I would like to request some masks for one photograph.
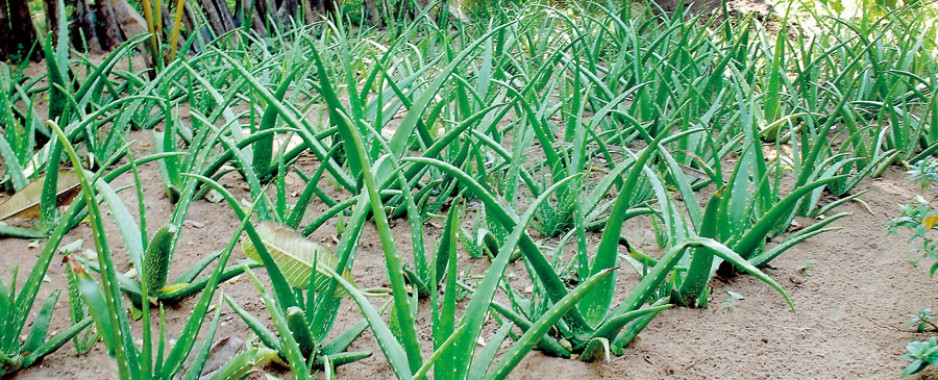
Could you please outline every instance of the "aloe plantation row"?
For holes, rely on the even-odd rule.
[[[400,379],[505,379],[532,349],[561,360],[603,361],[620,354],[658,315],[676,307],[706,308],[714,276],[754,276],[796,311],[797,302],[763,269],[793,246],[837,228],[838,205],[861,200],[855,185],[893,165],[915,164],[938,151],[938,88],[934,18],[926,7],[868,8],[860,18],[831,17],[824,4],[793,4],[764,15],[719,11],[712,16],[664,12],[656,5],[601,1],[558,6],[530,3],[494,7],[485,19],[441,21],[426,8],[409,21],[381,28],[353,26],[343,14],[261,36],[250,28],[237,28],[201,46],[199,54],[185,55],[199,35],[164,44],[146,33],[129,39],[105,57],[92,57],[70,49],[64,21],[43,47],[45,67],[0,67],[0,150],[4,188],[12,194],[0,206],[0,236],[38,240],[40,254],[20,268],[4,268],[0,291],[0,377],[28,368],[70,342],[80,354],[103,344],[121,379],[243,378],[264,365],[287,366],[295,379],[337,377],[336,368],[376,354]],[[179,238],[196,204],[209,202],[229,208],[240,222],[194,265],[179,266],[179,258],[193,253]],[[235,314],[257,342],[209,373],[203,373],[223,314]],[[380,288],[358,284],[364,229],[376,230],[385,270]],[[253,309],[223,291],[235,278],[252,283],[264,307]],[[66,254],[68,287],[43,291],[46,272]],[[80,254],[66,234],[81,224],[91,228],[94,255]],[[187,321],[180,331],[167,330],[166,315],[184,304]],[[168,219],[148,214],[151,199],[173,204]],[[148,69],[139,55],[149,49],[168,59]],[[145,167],[158,167],[161,194],[149,194],[156,179],[140,175]],[[319,244],[307,238],[316,232],[336,235],[335,244]],[[633,240],[640,228],[654,238],[650,247]],[[360,340],[373,340],[376,352],[351,349]],[[51,332],[54,319],[70,319],[69,328]],[[69,316],[52,311],[67,298]]]

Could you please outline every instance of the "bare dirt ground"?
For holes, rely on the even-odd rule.
[[[935,292],[936,280],[929,277],[927,268],[910,265],[910,248],[904,238],[886,235],[885,227],[890,219],[899,214],[898,205],[911,203],[915,193],[904,172],[893,167],[881,178],[864,181],[858,190],[870,190],[862,198],[871,207],[872,215],[859,204],[847,204],[839,210],[853,214],[836,223],[842,230],[827,233],[794,248],[775,261],[767,273],[781,283],[789,293],[797,310],[792,312],[777,293],[752,277],[742,276],[723,283],[715,280],[712,305],[706,310],[676,309],[662,313],[627,351],[625,355],[609,362],[589,365],[555,360],[539,355],[530,356],[515,374],[517,379],[534,379],[564,370],[589,378],[766,379],[896,379],[908,362],[900,357],[907,341],[925,339],[922,335],[908,331],[906,324],[911,314],[938,301]],[[933,369],[921,374],[920,379],[938,379],[938,372]],[[810,277],[798,270],[812,260]],[[744,300],[737,300],[728,294],[728,289],[744,296]]]
[[[843,229],[814,238],[778,258],[766,272],[782,284],[789,293],[798,311],[792,313],[780,295],[749,275],[714,282],[713,300],[708,310],[674,309],[662,312],[623,356],[593,364],[548,357],[534,351],[512,374],[513,379],[578,378],[653,379],[665,378],[688,379],[896,379],[908,362],[900,357],[908,341],[928,337],[909,331],[905,324],[919,308],[938,306],[935,290],[936,280],[929,277],[926,268],[910,265],[911,247],[903,237],[887,236],[886,223],[900,212],[897,205],[912,202],[916,193],[903,171],[893,167],[882,178],[865,180],[858,190],[870,190],[861,198],[869,205],[872,214],[859,204],[847,204],[839,209],[853,214],[835,224]],[[223,248],[239,222],[227,205],[194,201],[188,217],[193,221],[182,233],[170,276],[180,273],[205,254]],[[77,357],[70,342],[41,363],[16,375],[21,379],[117,379],[116,366],[100,342],[89,354]],[[384,284],[385,260],[372,225],[365,228],[352,273],[361,287],[375,287]],[[385,379],[394,377],[368,331],[351,349],[376,351],[373,357],[340,368],[339,378]],[[21,282],[40,251],[27,240],[0,239],[0,278],[9,282],[12,268],[19,266]],[[146,165],[143,169],[149,226],[152,231],[168,220],[173,206],[164,195],[155,165]],[[268,316],[250,280],[242,276],[219,287],[258,317]],[[251,334],[237,315],[225,307],[216,340],[231,336],[247,340]],[[190,299],[166,310],[167,329],[171,338],[183,327],[196,300]],[[54,259],[39,297],[66,286],[64,262]],[[119,271],[131,268],[113,225],[108,227]],[[63,330],[68,324],[67,297],[62,294],[52,320],[54,330]],[[83,224],[68,234],[63,244],[84,238],[85,248],[93,249],[89,226]],[[626,232],[642,246],[653,246],[653,236],[631,224]],[[309,237],[328,246],[336,230],[332,221]],[[357,322],[360,316],[347,301],[336,330]],[[409,254],[406,222],[398,221],[394,230],[403,255]],[[223,181],[239,196],[248,197],[237,178],[227,176]],[[637,277],[624,276],[619,285],[622,292],[630,290]],[[429,303],[421,304],[421,326],[428,326]],[[137,204],[132,191],[121,193],[127,205]],[[136,132],[131,138],[147,143],[150,132]],[[938,371],[930,369],[918,379],[938,378]],[[474,264],[474,272],[482,272],[488,263],[483,260]],[[129,176],[116,180],[117,187],[132,184]],[[325,209],[322,204],[316,203],[308,218]],[[439,231],[428,225],[427,233],[438,239]],[[525,268],[517,262],[510,269],[522,274]],[[266,368],[282,377],[289,377],[282,369]],[[811,276],[799,270],[810,262]],[[729,296],[728,290],[743,296],[742,300]],[[239,246],[232,258],[242,258]],[[429,327],[421,335],[429,341]],[[141,155],[150,148],[140,147]]]

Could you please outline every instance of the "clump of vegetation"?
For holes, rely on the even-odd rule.
[[[857,184],[897,162],[909,162],[924,188],[936,175],[938,104],[934,38],[928,40],[927,9],[918,5],[869,11],[858,18],[831,17],[813,8],[771,17],[772,27],[755,15],[693,15],[680,8],[665,13],[655,3],[587,2],[492,2],[459,4],[454,2],[366,1],[356,15],[349,2],[321,1],[244,2],[201,0],[197,3],[145,1],[137,9],[121,1],[96,3],[101,28],[87,28],[88,4],[79,0],[70,16],[63,2],[47,2],[48,34],[28,42],[45,62],[44,72],[0,64],[0,149],[4,188],[13,193],[0,207],[0,237],[40,239],[45,247],[20,291],[15,269],[9,282],[0,282],[0,349],[0,376],[31,366],[74,337],[84,352],[99,336],[122,378],[242,378],[270,363],[289,368],[295,378],[334,377],[336,369],[374,354],[351,349],[359,339],[372,339],[397,378],[479,379],[507,377],[530,351],[593,362],[621,354],[658,315],[674,307],[707,308],[714,276],[753,275],[795,308],[783,286],[763,271],[778,257],[808,239],[836,229],[838,206],[858,199]],[[64,236],[83,221],[91,227],[93,255],[68,255],[71,327],[46,339],[59,288],[41,305],[28,334],[25,329],[43,277]],[[206,369],[223,306],[234,311],[257,339],[216,368]],[[204,205],[237,218],[237,227],[200,237],[218,243],[208,252],[191,252],[179,236],[192,232],[194,208]],[[361,289],[356,262],[370,223],[381,255],[381,288]],[[923,198],[890,228],[912,228],[927,257],[938,258],[927,235],[938,220]],[[250,279],[264,305],[262,314],[222,291],[243,276]],[[911,374],[936,361],[934,339],[910,345]],[[631,244],[628,229],[649,225],[661,252]],[[115,30],[109,5],[135,15],[143,31]],[[27,58],[22,35],[15,43],[0,39],[0,57]],[[180,332],[166,329],[166,313],[186,313]],[[343,306],[355,308],[362,318],[339,329]],[[158,203],[173,211],[164,221],[148,210]],[[934,326],[931,313],[922,312],[917,327]],[[625,287],[625,271],[634,271],[640,280]],[[0,17],[0,37],[16,24]],[[790,229],[796,217],[814,218],[814,222]],[[97,48],[111,51],[94,59],[84,53]],[[805,19],[821,27],[814,31],[801,28]],[[307,237],[328,236],[321,245]],[[481,277],[467,275],[482,266]]]
[[[930,272],[933,277],[938,269],[938,247],[930,232],[938,222],[938,210],[933,209],[928,201],[920,195],[916,195],[915,204],[901,206],[902,216],[894,218],[888,225],[888,231],[892,234],[897,234],[900,228],[911,233],[908,241],[916,243],[915,250],[918,254],[914,261],[917,264],[925,260],[932,261]]]
[[[919,333],[923,333],[927,330],[934,330],[938,331],[938,318],[933,313],[930,308],[924,308],[912,316],[909,326],[914,329]]]
[[[933,278],[938,270],[938,246],[931,232],[938,223],[938,210],[933,209],[928,201],[921,195],[916,195],[914,205],[901,205],[902,216],[894,218],[888,225],[888,231],[892,234],[897,234],[900,229],[911,233],[908,241],[916,243],[916,257],[913,261],[917,264],[925,260],[931,261],[930,274]],[[927,340],[910,342],[906,347],[908,352],[901,357],[912,361],[903,373],[904,377],[920,372],[930,365],[938,364],[938,347],[934,336]],[[916,164],[908,173],[911,180],[918,185],[923,194],[938,178],[936,172],[938,165],[938,161],[930,157]],[[930,308],[923,308],[912,316],[909,326],[919,333],[934,332],[937,328],[936,324],[937,320]]]
[[[930,365],[938,364],[938,342],[935,337],[932,337],[924,341],[914,341],[909,343],[906,347],[908,352],[901,357],[914,361],[903,371],[903,377],[915,374],[921,372]]]

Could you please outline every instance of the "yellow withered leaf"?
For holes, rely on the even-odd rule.
[[[923,221],[922,224],[929,230],[935,227],[936,224],[938,224],[938,214],[937,214],[926,217]]]
[[[305,289],[309,286],[309,282],[313,275],[313,265],[316,264],[316,289],[322,291],[328,283],[329,277],[327,273],[323,268],[330,268],[334,271],[340,261],[335,255],[316,243],[308,240],[300,233],[288,227],[272,222],[263,222],[256,226],[258,234],[280,270],[290,285],[296,288]],[[242,248],[246,256],[254,261],[261,262],[258,252],[250,238],[245,238],[242,242]],[[355,284],[347,268],[342,272],[342,277],[351,283]],[[348,296],[342,287],[337,287],[335,295],[339,297]]]
[[[42,190],[46,177],[44,176],[29,183],[29,184],[0,205],[0,220],[13,224],[18,224],[32,222],[39,217],[42,194]],[[60,170],[58,174],[58,179],[56,192],[57,204],[61,206],[70,203],[80,192],[78,177],[73,170]]]

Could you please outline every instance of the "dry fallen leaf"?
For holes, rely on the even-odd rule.
[[[31,225],[39,216],[42,193],[45,177],[42,177],[31,182],[0,205],[0,220],[12,225]],[[57,202],[58,206],[69,204],[80,192],[78,177],[75,172],[68,170],[63,170],[58,172],[58,179],[56,193]]]
[[[938,214],[937,214],[926,217],[923,221],[923,225],[929,230],[934,228],[937,223],[938,225]]]

